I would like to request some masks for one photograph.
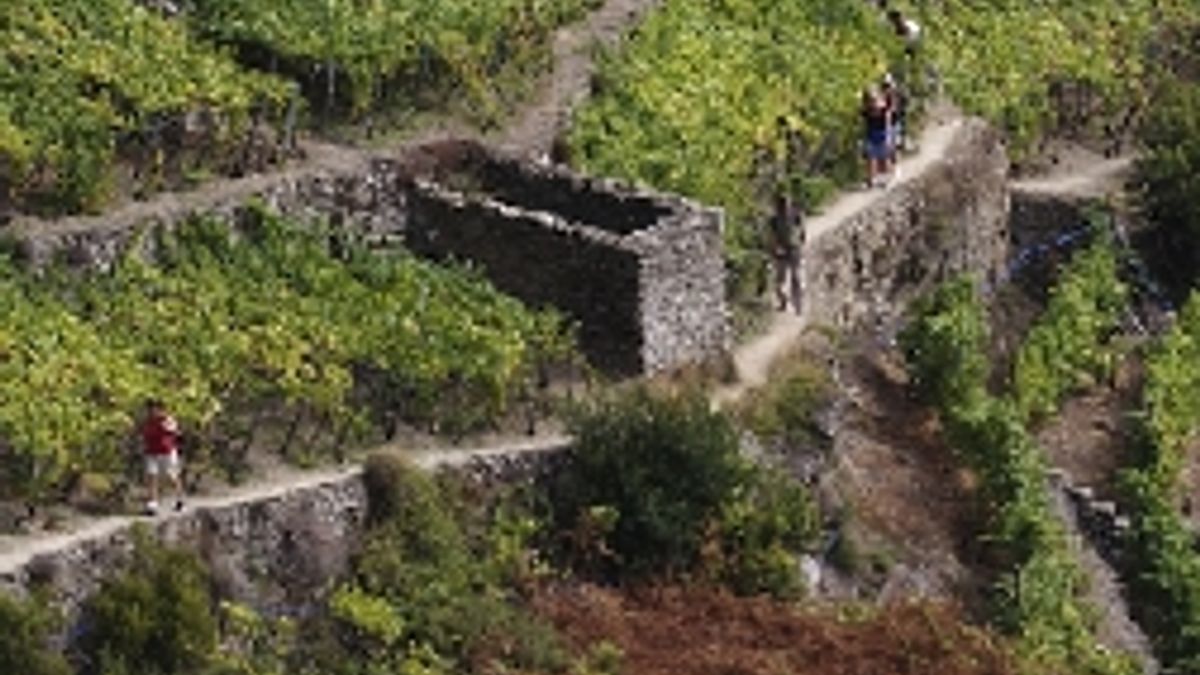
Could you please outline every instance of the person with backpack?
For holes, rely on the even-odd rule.
[[[149,399],[146,403],[146,413],[141,423],[140,432],[142,440],[147,499],[145,510],[148,515],[157,514],[160,491],[159,477],[164,475],[172,486],[175,497],[175,510],[180,511],[183,507],[183,488],[181,478],[182,469],[179,451],[179,446],[181,435],[177,421],[167,411],[163,401],[156,399]]]
[[[890,72],[884,75],[881,84],[881,89],[889,115],[889,162],[893,168],[897,166],[897,155],[905,146],[905,136],[907,109],[907,97]]]
[[[773,266],[774,286],[778,311],[786,311],[790,305],[797,315],[802,311],[802,251],[805,239],[801,212],[795,204],[791,196],[784,190],[780,190],[776,195],[772,214],[769,221],[770,249]]]

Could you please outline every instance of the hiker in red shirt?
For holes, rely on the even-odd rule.
[[[180,511],[183,507],[183,490],[180,478],[181,466],[178,447],[180,435],[178,424],[174,418],[168,414],[161,400],[151,399],[146,402],[146,415],[141,425],[141,431],[148,498],[146,505],[146,513],[153,516],[158,510],[159,486],[159,476],[164,475],[170,480],[175,492],[175,508]]]

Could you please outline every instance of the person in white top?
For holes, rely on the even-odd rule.
[[[906,17],[897,9],[888,9],[887,16],[895,34],[904,42],[906,54],[910,57],[914,56],[921,39],[922,28],[915,20]]]

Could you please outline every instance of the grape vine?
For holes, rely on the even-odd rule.
[[[0,207],[52,211],[91,209],[101,206],[117,187],[113,164],[133,139],[169,118],[203,111],[214,126],[206,141],[218,149],[232,142],[257,111],[276,109],[287,96],[288,88],[282,81],[241,71],[234,62],[210,46],[192,39],[181,25],[166,20],[126,0],[27,0],[5,3],[0,29],[0,168]],[[143,160],[148,170],[164,160],[160,155]],[[165,151],[165,144],[149,142],[149,154]]]
[[[415,98],[435,89],[465,92],[475,114],[494,123],[502,90],[493,79],[503,67],[515,67],[522,72],[535,69],[546,56],[552,29],[580,17],[585,10],[598,4],[595,0],[488,0],[442,0],[434,3],[415,0],[326,0],[194,0],[190,19],[200,33],[224,43],[265,48],[274,56],[274,67],[312,85],[326,103],[347,99],[352,113],[360,113],[381,102],[413,105]]]
[[[555,314],[530,312],[474,275],[419,262],[405,253],[371,254],[349,240],[330,248],[333,232],[305,228],[262,212],[236,239],[224,226],[198,221],[160,240],[161,266],[131,256],[110,273],[81,275],[59,270],[39,278],[6,264],[0,286],[0,374],[9,384],[0,398],[0,447],[4,447],[0,491],[39,497],[81,471],[120,472],[138,402],[149,395],[163,398],[202,447],[228,435],[235,420],[247,421],[252,430],[279,413],[315,421],[339,437],[361,431],[374,407],[395,405],[409,421],[428,421],[450,431],[478,426],[504,413],[527,386],[537,367],[570,356],[571,344]]]
[[[1130,661],[1099,648],[1091,624],[1092,608],[1080,597],[1087,581],[1069,548],[1063,527],[1052,511],[1046,486],[1044,457],[1027,428],[1019,403],[1011,397],[996,397],[988,392],[987,325],[983,307],[970,280],[963,279],[943,286],[914,307],[914,319],[900,337],[919,391],[939,410],[948,440],[978,475],[988,515],[987,534],[994,566],[1000,571],[995,596],[998,626],[1017,637],[1023,653],[1038,664],[1058,664],[1080,673],[1136,673]],[[1089,251],[1075,269],[1087,269],[1092,255]],[[1057,316],[1067,316],[1072,307],[1062,305]],[[1066,278],[1064,284],[1078,283],[1073,276]],[[1055,326],[1057,318],[1044,325]]]
[[[1064,395],[1087,384],[1095,376],[1112,371],[1116,355],[1108,339],[1115,330],[1128,297],[1128,289],[1118,276],[1115,252],[1107,241],[1102,240],[1075,256],[1054,287],[1047,308],[1026,337],[1017,355],[1013,377],[1014,397],[1018,409],[1024,417],[1041,417],[1054,413]]]
[[[1200,554],[1196,552],[1194,536],[1178,511],[1180,476],[1187,461],[1186,451],[1200,433],[1200,293],[1195,293],[1180,315],[1175,326],[1147,356],[1143,445],[1139,466],[1124,475],[1125,497],[1133,512],[1132,560],[1137,571],[1133,589],[1146,600],[1139,604],[1139,612],[1152,633],[1166,671],[1188,673],[1200,671]]]

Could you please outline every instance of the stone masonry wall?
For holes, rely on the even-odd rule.
[[[639,372],[642,365],[638,357],[643,340],[639,326],[638,256],[620,246],[617,236],[573,225],[545,212],[525,212],[490,199],[470,199],[436,185],[422,182],[412,194],[412,216],[405,244],[419,255],[435,258],[467,260],[482,268],[498,288],[536,307],[552,306],[565,310],[579,322],[580,345],[596,367],[610,371]]]
[[[150,202],[130,205],[111,215],[67,218],[56,221],[16,221],[9,231],[24,258],[34,265],[43,266],[55,260],[64,260],[75,265],[106,269],[137,244],[145,245],[149,238],[139,240],[140,235],[153,228],[173,228],[199,215],[230,223],[236,222],[249,203],[257,202],[283,214],[304,220],[321,219],[370,235],[398,234],[403,231],[407,213],[407,195],[404,189],[404,166],[394,160],[353,158],[325,166],[319,165],[267,176],[257,176],[229,183],[227,190],[196,198],[190,195],[160,195]]]
[[[909,302],[952,275],[966,272],[993,283],[1002,274],[1007,259],[1009,194],[1007,184],[1008,161],[999,134],[979,120],[967,120],[955,136],[944,156],[917,176],[884,195],[833,230],[807,242],[804,259],[806,313],[810,321],[843,328],[867,319],[887,323],[900,316]]]
[[[0,555],[0,591],[23,595],[35,587],[48,591],[50,600],[64,611],[66,622],[60,640],[70,642],[83,628],[82,605],[114,571],[128,565],[139,528],[165,544],[195,551],[211,571],[214,589],[222,598],[245,604],[269,616],[301,616],[317,607],[334,582],[346,573],[363,534],[367,510],[367,494],[359,468],[316,475],[296,485],[263,494],[199,505],[181,514],[167,514],[157,519],[112,518],[100,521],[75,537],[44,543],[15,561]],[[557,440],[538,447],[462,458],[450,456],[443,462],[417,462],[429,468],[439,467],[485,489],[533,480],[554,469],[566,455],[570,442]]]
[[[497,155],[471,142],[447,141],[415,149],[403,158],[346,158],[330,167],[316,167],[232,184],[232,189],[204,201],[164,195],[149,203],[131,205],[110,220],[97,217],[19,224],[11,230],[25,258],[39,266],[61,258],[75,265],[107,269],[133,245],[152,258],[151,237],[138,237],[147,228],[172,228],[199,214],[235,225],[251,201],[302,220],[323,219],[376,240],[402,240],[418,254],[473,262],[501,289],[534,306],[553,306],[579,322],[582,349],[599,369],[622,374],[653,372],[719,356],[729,349],[720,214],[683,199],[636,190],[617,182],[583,177],[561,167],[538,166]]]
[[[725,300],[722,213],[680,198],[643,191],[616,181],[585,177],[564,168],[520,162],[461,142],[431,149],[411,192],[405,238],[408,246],[424,256],[464,259],[480,266],[497,286],[533,305],[553,305],[579,322],[582,347],[594,364],[607,371],[625,374],[651,373],[721,356],[730,344]]]

